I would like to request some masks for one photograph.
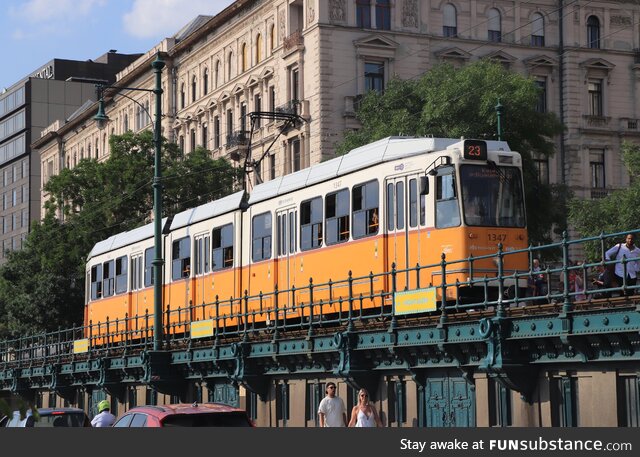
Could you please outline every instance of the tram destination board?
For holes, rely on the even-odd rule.
[[[486,161],[488,156],[487,155],[487,145],[485,141],[477,140],[464,140],[464,158],[468,160],[479,160]]]

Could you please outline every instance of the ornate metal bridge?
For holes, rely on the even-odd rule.
[[[341,281],[318,285],[310,281],[305,287],[309,301],[295,304],[306,318],[289,319],[278,308],[279,301],[296,290],[275,291],[255,297],[242,296],[227,305],[236,312],[213,318],[211,335],[198,335],[197,322],[179,321],[172,314],[198,316],[199,308],[168,310],[165,322],[170,322],[162,350],[153,350],[151,315],[132,316],[122,321],[108,322],[0,342],[0,389],[29,397],[38,390],[51,390],[64,397],[79,388],[98,388],[117,393],[128,385],[146,384],[157,391],[179,395],[190,381],[204,381],[241,385],[265,398],[271,379],[292,376],[343,377],[350,385],[373,387],[382,372],[400,372],[413,378],[423,396],[428,371],[438,367],[458,370],[469,381],[477,371],[486,373],[503,385],[520,393],[525,399],[531,395],[540,368],[559,363],[581,364],[635,362],[640,359],[640,299],[635,286],[626,283],[610,289],[597,289],[591,282],[599,270],[616,261],[574,264],[569,261],[569,252],[582,252],[588,245],[602,257],[606,247],[620,241],[623,234],[569,241],[566,237],[557,244],[526,249],[529,258],[547,258],[553,252],[563,260],[542,270],[546,285],[544,295],[524,296],[518,288],[508,290],[504,282],[531,278],[532,270],[502,274],[504,258],[519,252],[493,252],[499,274],[495,278],[471,279],[466,283],[447,283],[447,270],[462,262],[470,268],[482,257],[450,262],[442,255],[442,283],[416,289],[423,291],[435,290],[440,297],[447,297],[448,288],[481,285],[485,291],[485,299],[475,304],[439,299],[435,311],[400,315],[395,308],[401,292],[395,286],[398,275],[418,275],[425,265],[383,274],[393,285],[391,292],[353,294],[353,285],[381,280],[373,274],[362,278],[348,277]],[[314,291],[321,287],[348,290],[346,296],[330,296],[338,311],[332,314],[322,313],[327,304],[314,301]],[[273,318],[266,324],[258,321],[256,311],[247,311],[246,302],[268,298],[275,304]],[[571,290],[572,276],[580,275],[587,286],[585,291]],[[364,306],[370,299],[389,304],[373,311]],[[497,298],[490,299],[489,287],[491,281],[497,281]],[[100,328],[116,329],[110,338],[105,338]],[[632,260],[622,259],[623,269],[630,269]]]

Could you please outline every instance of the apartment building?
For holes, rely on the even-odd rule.
[[[0,191],[2,198],[0,209],[0,261],[4,260],[5,252],[19,249],[29,230],[30,222],[40,218],[40,155],[32,153],[30,145],[33,140],[40,137],[41,132],[54,121],[69,119],[87,100],[95,100],[95,84],[113,82],[117,70],[138,57],[110,52],[93,61],[77,61],[54,59],[20,81],[0,92]]]

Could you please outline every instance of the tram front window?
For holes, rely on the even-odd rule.
[[[466,225],[473,226],[506,227],[525,227],[524,202],[522,191],[521,177],[519,169],[512,167],[505,167],[470,165],[463,165],[460,169],[460,175],[462,186],[462,200]]]
[[[458,206],[458,198],[456,190],[456,182],[453,167],[441,167],[438,171],[436,183],[436,227],[440,228],[455,227],[460,225],[460,216]]]

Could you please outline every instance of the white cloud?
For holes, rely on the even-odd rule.
[[[135,0],[132,9],[123,16],[124,29],[133,36],[140,38],[155,38],[160,39],[174,34],[195,17],[199,15],[214,15],[232,3],[233,0]]]
[[[53,2],[49,0],[29,0],[18,7],[12,7],[9,12],[14,16],[22,19],[34,24],[45,23],[52,21],[69,21],[88,16],[93,12],[95,7],[106,5],[106,0],[84,0],[80,1],[74,0],[57,0]]]

